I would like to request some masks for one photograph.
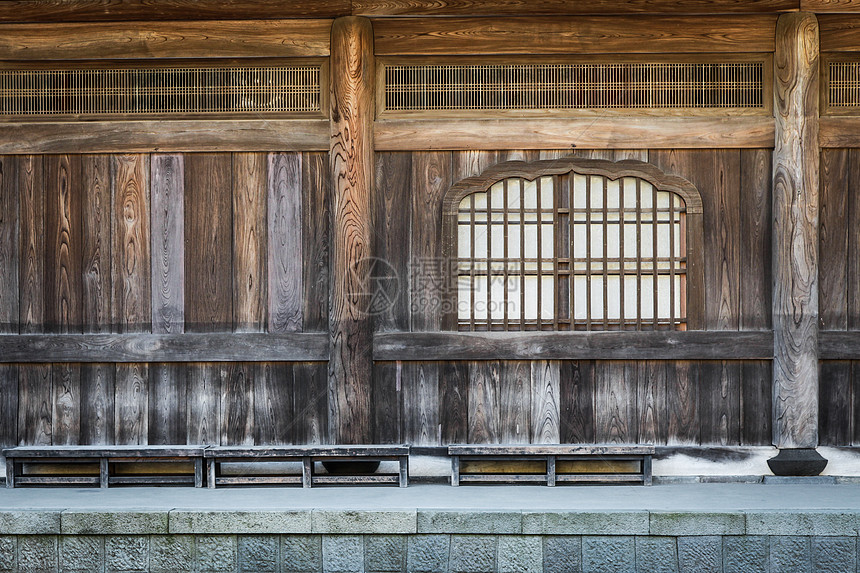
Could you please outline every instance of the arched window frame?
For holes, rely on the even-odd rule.
[[[636,160],[625,160],[617,162],[595,159],[561,158],[529,162],[511,161],[498,164],[488,169],[480,175],[463,179],[452,186],[444,197],[442,207],[443,253],[444,259],[449,262],[446,294],[448,298],[442,322],[444,330],[458,330],[458,314],[457,259],[458,215],[461,201],[470,194],[487,192],[495,183],[510,178],[521,178],[528,181],[533,181],[543,176],[570,174],[601,176],[613,181],[626,177],[638,178],[651,184],[656,191],[670,192],[679,195],[686,204],[686,256],[687,260],[686,289],[686,326],[688,330],[701,330],[703,326],[704,296],[703,233],[703,203],[698,190],[687,180],[681,177],[665,173],[651,164]]]

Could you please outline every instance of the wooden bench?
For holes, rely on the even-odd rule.
[[[98,486],[104,488],[116,485],[189,485],[203,487],[203,453],[206,446],[33,446],[11,448],[3,451],[6,461],[6,485],[11,488],[25,486]]]
[[[409,445],[356,445],[340,446],[326,445],[312,446],[277,446],[234,447],[226,446],[208,448],[205,452],[207,463],[208,487],[250,485],[280,485],[299,484],[307,488],[317,485],[351,484],[355,485],[390,484],[406,487],[408,482],[408,463]],[[222,470],[222,463],[252,464],[256,462],[301,462],[302,474],[270,473],[244,473],[240,475],[227,475]],[[369,471],[361,465],[383,461],[396,461],[399,465],[398,473],[379,474]],[[315,462],[341,464],[342,473],[316,474],[314,467]]]
[[[456,486],[462,483],[539,483],[553,486],[559,483],[633,483],[651,485],[652,477],[652,457],[656,448],[648,445],[464,445],[449,445],[448,452],[452,460],[452,472],[451,485]]]

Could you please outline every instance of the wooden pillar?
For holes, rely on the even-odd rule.
[[[819,171],[818,123],[819,111],[819,28],[815,14],[800,12],[784,14],[779,19],[776,32],[776,49],[774,61],[774,92],[776,131],[773,167],[773,315],[774,337],[773,391],[773,441],[781,449],[814,449],[818,444],[818,203]],[[811,455],[822,459],[812,450]]]
[[[332,209],[333,213],[331,267],[329,394],[328,398],[330,439],[335,443],[344,444],[368,443],[372,436],[370,402],[372,367],[372,321],[367,313],[372,285],[370,279],[370,260],[373,241],[372,210],[374,83],[375,79],[372,26],[368,19],[359,17],[342,17],[334,21],[331,34],[330,83],[331,128],[330,163],[332,178]]]

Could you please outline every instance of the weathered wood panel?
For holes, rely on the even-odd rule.
[[[286,363],[261,363],[256,366],[256,375],[254,379],[253,396],[254,443],[259,445],[293,444],[296,425],[293,402],[294,398],[294,387],[293,366]]]
[[[853,409],[852,396],[852,362],[848,360],[824,361],[820,362],[819,393],[819,440],[821,445],[834,446],[841,446],[850,445],[852,440],[852,425],[851,421]]]
[[[184,160],[180,154],[154,154],[151,158],[151,213],[152,261],[151,265],[152,285],[152,332],[159,334],[175,334],[184,332],[185,322],[185,217],[184,186]]]
[[[753,3],[746,0],[630,0],[623,2],[612,0],[592,0],[588,2],[571,2],[564,0],[361,0],[352,0],[352,12],[357,15],[378,16],[402,15],[407,16],[476,16],[499,15],[545,15],[650,14],[665,12],[685,14],[738,13],[763,13],[796,10],[800,2],[818,8],[838,3],[843,6],[853,0],[757,0]]]
[[[52,426],[52,445],[77,445],[80,440],[81,410],[81,376],[80,365],[62,363],[53,365],[52,370],[53,405]]]
[[[266,270],[267,237],[266,204],[267,195],[266,190],[267,172],[266,158],[264,154],[234,153],[232,159],[233,290],[233,330],[239,332],[260,332],[265,330],[267,297]]]
[[[140,445],[147,444],[148,436],[148,407],[149,365],[140,363],[116,364],[115,387],[115,438],[114,443],[120,445]]]
[[[824,14],[818,18],[820,25],[820,48],[821,52],[860,51],[860,37],[857,36],[860,29],[860,15],[836,15]]]
[[[188,401],[187,406],[188,419],[186,444],[216,445],[220,444],[221,430],[220,419],[221,405],[221,388],[226,375],[227,365],[207,363],[192,363],[187,366]]]
[[[323,362],[303,362],[294,365],[294,418],[297,422],[295,440],[299,444],[321,444],[330,443],[327,399],[328,393],[328,365]]]
[[[612,19],[590,16],[546,18],[528,17],[493,18],[447,18],[443,19],[401,18],[380,19],[374,22],[376,55],[524,54],[625,53],[769,52],[773,50],[776,17],[771,15],[719,16],[694,16],[620,16]]]
[[[639,362],[637,401],[639,437],[639,443],[666,444],[668,440],[668,407],[669,399],[667,390],[668,364],[663,361],[652,360]]]
[[[800,0],[800,10],[819,13],[825,13],[829,12],[838,13],[854,13],[860,11],[860,4],[855,0]]]
[[[18,445],[19,382],[19,366],[4,363],[0,367],[0,447],[12,447]]]
[[[699,363],[694,361],[678,361],[667,363],[668,445],[694,445],[700,443],[700,429],[698,403],[699,383],[700,376],[699,369]]]
[[[436,362],[409,362],[402,365],[401,388],[403,427],[401,438],[403,442],[421,446],[439,444],[439,404],[440,364]]]
[[[250,363],[233,363],[227,367],[227,377],[222,381],[221,396],[221,437],[220,444],[225,445],[254,445],[254,392],[255,382],[259,375],[259,365]]]
[[[148,388],[149,395],[147,404],[148,416],[148,444],[155,445],[185,444],[188,433],[188,397],[187,368],[181,364],[171,364],[157,363],[150,365],[149,371],[150,374]]]
[[[441,362],[440,385],[439,391],[440,397],[440,404],[441,444],[467,443],[469,427],[468,421],[469,407],[469,367],[467,362],[448,362]]]
[[[403,364],[399,362],[375,362],[373,373],[372,403],[373,413],[373,442],[381,444],[393,444],[404,443],[402,437],[402,406],[401,393],[403,378]]]
[[[479,444],[500,443],[501,439],[500,426],[500,389],[501,363],[497,361],[488,361],[484,362],[469,362],[468,414],[468,442]]]
[[[705,252],[709,255],[705,268],[705,327],[714,330],[737,330],[739,326],[739,278],[740,182],[740,154],[732,149],[713,152],[712,192],[703,194]]]
[[[820,292],[819,305],[820,324],[823,330],[846,330],[848,322],[848,305],[849,241],[849,216],[850,188],[848,178],[848,161],[850,153],[846,148],[834,150],[823,150],[821,156],[821,195],[819,209]]]
[[[847,283],[847,326],[849,330],[860,330],[860,259],[860,225],[856,225],[860,218],[860,201],[852,191],[860,182],[860,149],[851,149],[849,155],[847,169],[842,190],[848,197],[848,248],[845,252],[848,258]]]
[[[18,394],[18,445],[52,445],[52,417],[53,413],[52,378],[52,368],[50,364],[44,365],[22,365],[19,369]]]
[[[560,361],[531,361],[531,420],[530,443],[539,443],[548,444],[560,442]]]
[[[809,13],[785,14],[779,18],[775,59],[775,100],[776,132],[773,173],[774,267],[773,316],[774,338],[774,428],[774,443],[781,448],[814,448],[818,441],[818,218],[819,152],[814,142],[818,141],[819,27],[815,16]]]
[[[19,324],[21,333],[44,332],[45,279],[44,268],[45,233],[45,191],[43,175],[43,156],[19,156],[18,189],[20,205],[20,245],[19,268]]]
[[[327,153],[303,153],[302,158],[302,200],[303,226],[302,230],[303,270],[302,282],[304,307],[302,313],[304,332],[326,332],[328,327],[329,285],[329,258],[331,231],[330,178]]]
[[[302,227],[302,178],[301,155],[294,153],[269,154],[268,163],[268,295],[269,331],[276,333],[302,331],[303,290],[302,285],[303,272],[302,265],[303,256]]]
[[[761,445],[768,446],[772,445],[772,418],[770,414],[772,410],[772,361],[746,361],[741,364],[741,379],[742,383],[741,400],[741,440],[743,445]]]
[[[740,363],[732,361],[702,361],[699,365],[699,384],[698,393],[699,399],[700,443],[710,445],[740,445],[741,403]]]
[[[82,245],[81,220],[82,191],[80,177],[80,156],[59,155],[45,157],[45,181],[46,187],[45,224],[46,238],[45,261],[45,287],[46,291],[45,310],[46,329],[50,332],[61,333],[81,333],[82,319],[81,249]]]
[[[110,157],[106,155],[82,156],[81,180],[82,192],[82,281],[82,313],[83,331],[88,332],[107,332],[111,331],[112,309],[111,272],[112,248],[112,214],[110,164]]]
[[[0,333],[18,333],[19,311],[19,217],[18,162],[15,156],[0,156]]]
[[[81,365],[80,398],[81,421],[80,426],[80,443],[87,445],[96,445],[113,444],[115,435],[114,427],[115,419],[115,379],[116,369],[113,364],[99,363]]]
[[[852,446],[860,444],[860,424],[857,423],[857,415],[860,410],[860,362],[854,360],[851,364],[852,371],[851,374],[852,382],[851,393],[852,397],[851,404],[852,411],[849,419],[850,437]]]
[[[114,323],[119,332],[146,332],[151,330],[151,299],[150,216],[149,157],[145,155],[113,155],[112,160],[113,243],[112,256],[113,303]]]
[[[529,443],[531,436],[532,393],[531,382],[531,363],[527,361],[506,361],[501,363],[498,394],[499,398],[499,441],[506,444]]]
[[[327,56],[329,51],[329,32],[331,23],[327,20],[294,20],[260,21],[179,22],[151,22],[133,25],[125,23],[56,23],[49,27],[37,24],[5,24],[0,46],[0,60],[74,60],[160,58],[230,58]]]
[[[594,363],[589,361],[577,361],[563,360],[560,364],[560,382],[559,386],[560,400],[560,434],[562,443],[593,443],[595,439],[595,424],[594,420],[595,396]]]
[[[770,150],[741,150],[739,202],[740,202],[740,226],[738,238],[731,241],[737,244],[740,252],[739,279],[739,329],[744,330],[765,330],[770,328],[772,320],[771,283],[771,262],[772,239],[771,230],[772,214],[771,175],[772,171]]]
[[[186,243],[185,272],[186,331],[194,332],[231,331],[233,326],[232,298],[233,278],[232,243],[232,202],[231,198],[232,172],[232,157],[228,154],[194,154],[185,156],[185,239]]]
[[[620,361],[600,361],[595,364],[595,404],[594,408],[595,426],[595,440],[600,443],[635,443],[638,438],[637,401],[638,373],[636,363]]]

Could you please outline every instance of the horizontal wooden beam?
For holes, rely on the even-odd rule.
[[[819,334],[819,358],[823,360],[856,360],[860,359],[860,331],[821,331]]]
[[[642,360],[717,359],[736,360],[773,358],[773,337],[771,332],[677,331],[638,332],[624,331],[620,332],[466,332],[380,333],[374,338],[374,359],[382,361],[391,360],[414,361],[439,360],[480,360],[585,359]]]
[[[825,14],[819,17],[820,37],[820,52],[860,51],[860,15],[847,15]]]
[[[378,151],[449,149],[454,150],[492,150],[501,147],[516,149],[549,149],[570,148],[572,144],[580,148],[626,149],[687,148],[772,148],[774,144],[774,120],[768,117],[746,116],[729,118],[697,117],[641,117],[596,117],[560,119],[410,119],[377,121],[375,125],[375,144]]]
[[[63,60],[185,58],[235,58],[328,56],[329,50],[331,20],[294,20],[187,22],[151,22],[144,24],[112,23],[60,23],[49,26],[38,24],[4,24],[0,30],[0,60]]]
[[[42,363],[65,362],[81,363],[102,362],[156,362],[233,362],[328,361],[328,334],[322,333],[263,334],[257,333],[213,333],[209,334],[180,334],[174,335],[128,334],[44,335],[0,335],[0,361],[11,363]]]
[[[860,13],[860,0],[800,0],[800,10],[805,11],[819,13]]]
[[[75,1],[61,0],[5,0],[0,3],[0,23],[20,22],[43,23],[55,22],[154,21],[212,20],[221,19],[237,20],[299,18],[332,18],[351,13],[350,0],[263,0],[79,0]]]
[[[860,147],[860,116],[854,117],[822,117],[819,121],[819,143],[822,148],[855,148]]]
[[[251,120],[199,120],[64,122],[29,122],[0,124],[0,154],[58,153],[206,152],[225,151],[326,151],[329,146],[329,121],[324,119],[302,120],[255,119]]]
[[[762,52],[773,52],[776,15],[755,15],[739,16],[628,16],[610,17],[592,16],[570,17],[452,18],[395,18],[381,19],[374,22],[376,55],[528,54],[645,53]]]

